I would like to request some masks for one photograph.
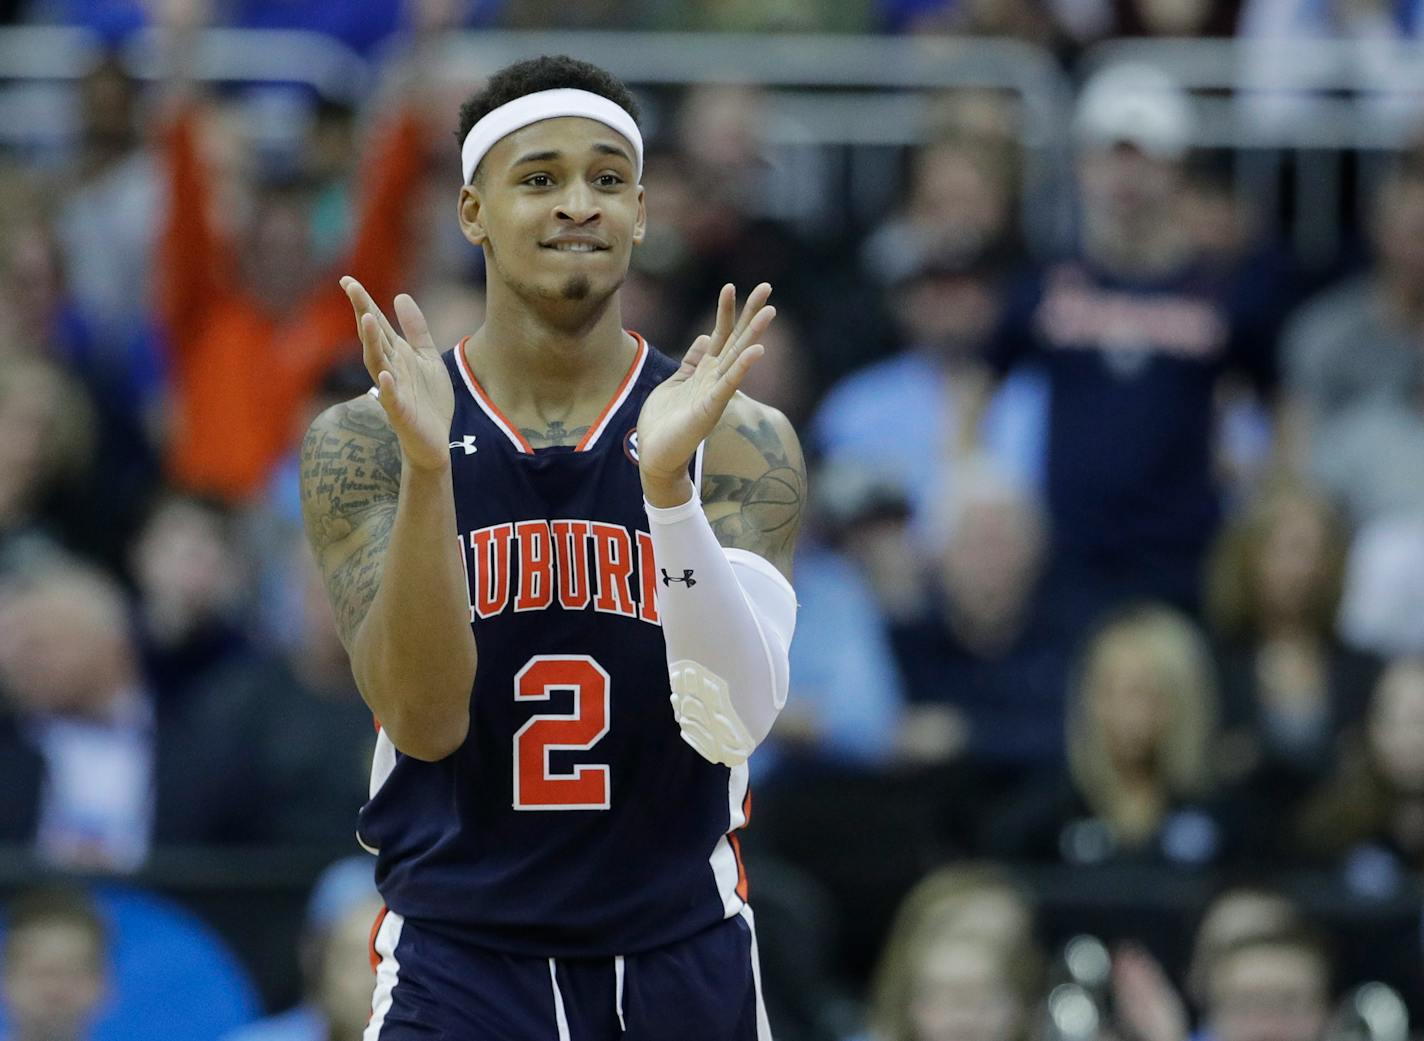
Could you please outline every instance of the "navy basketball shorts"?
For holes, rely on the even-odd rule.
[[[377,976],[372,1015],[362,1041],[742,1041],[771,1041],[761,994],[754,923],[750,907],[739,914],[673,945],[622,957],[551,959],[505,954],[464,944],[390,911],[379,920],[372,944]]]

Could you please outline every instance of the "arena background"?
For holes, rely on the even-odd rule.
[[[643,107],[650,231],[623,291],[624,323],[675,355],[707,324],[718,285],[771,281],[780,316],[747,391],[790,415],[813,461],[789,708],[754,763],[754,810],[745,843],[772,1021],[781,1040],[1024,1041],[1028,1038],[1253,1041],[1402,1040],[1424,1013],[1424,378],[1424,53],[1417,0],[336,0],[8,0],[0,6],[0,883],[18,923],[3,948],[6,1033],[50,1015],[52,1041],[359,1038],[371,872],[352,836],[374,738],[301,539],[295,447],[313,414],[369,385],[338,274],[357,273],[383,304],[410,290],[446,345],[478,326],[482,260],[455,227],[457,106],[492,70],[520,57],[567,52],[627,81]],[[106,926],[99,960],[42,934],[84,926],[94,908]],[[1252,945],[1328,958],[1328,984],[1312,964],[1242,961]],[[265,1033],[231,1032],[305,1001]]]

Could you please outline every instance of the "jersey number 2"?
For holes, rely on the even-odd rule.
[[[610,781],[608,765],[575,765],[570,772],[553,772],[550,762],[551,751],[588,751],[609,731],[610,681],[607,672],[589,655],[538,655],[530,659],[514,677],[514,696],[517,701],[548,701],[553,691],[571,691],[574,696],[574,711],[571,715],[548,714],[532,716],[513,736],[513,808],[517,810],[602,810],[610,807]]]

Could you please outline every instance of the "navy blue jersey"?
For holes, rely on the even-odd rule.
[[[402,755],[382,735],[373,765],[372,796],[360,815],[359,839],[378,853],[377,882],[390,909],[487,948],[561,958],[624,954],[673,943],[741,911],[746,885],[735,834],[749,811],[746,769],[710,764],[682,740],[673,714],[651,548],[636,457],[635,425],[644,400],[678,365],[638,339],[638,354],[613,400],[577,447],[534,451],[477,384],[459,347],[443,355],[457,395],[450,435],[458,549],[465,563],[478,657],[467,740],[453,755],[433,764]]]

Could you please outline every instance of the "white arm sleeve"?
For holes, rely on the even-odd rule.
[[[773,565],[754,552],[720,547],[697,496],[685,503],[665,510],[646,504],[657,574],[658,605],[667,650],[674,712],[684,739],[706,759],[731,766],[740,765],[766,736],[784,704],[789,682],[789,648],[795,625],[797,605],[792,587]]]

